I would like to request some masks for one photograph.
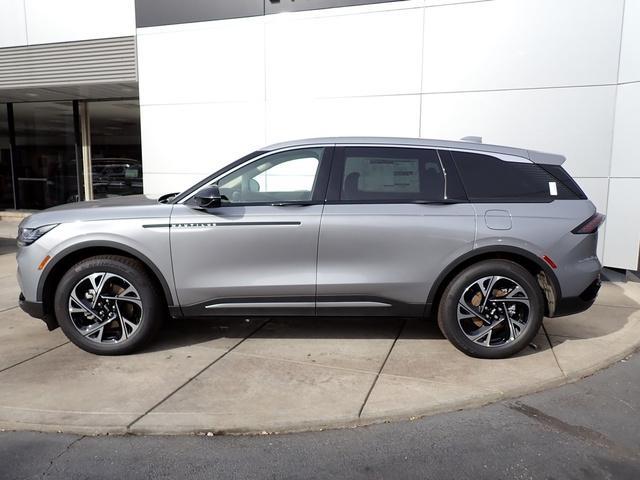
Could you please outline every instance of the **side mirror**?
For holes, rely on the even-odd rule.
[[[204,208],[213,208],[220,207],[222,198],[219,189],[218,185],[212,185],[199,191],[194,197],[194,201],[197,207]]]

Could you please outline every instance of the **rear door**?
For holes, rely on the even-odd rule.
[[[184,314],[188,316],[239,314],[246,315],[315,315],[315,292],[318,234],[328,175],[328,164],[332,148],[319,146],[314,148],[300,148],[266,154],[211,182],[217,184],[223,197],[222,206],[199,210],[189,201],[175,205],[171,219],[171,250],[177,292]]]
[[[320,231],[318,258],[317,315],[353,314],[421,316],[432,284],[444,267],[457,257],[472,249],[475,232],[474,208],[466,200],[456,175],[446,175],[446,169],[436,149],[353,145],[336,148],[327,198]]]

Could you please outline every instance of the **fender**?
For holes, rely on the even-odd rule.
[[[444,280],[458,267],[462,264],[477,257],[482,257],[491,254],[498,254],[502,253],[511,254],[515,254],[526,258],[539,266],[551,282],[555,294],[556,302],[562,298],[561,289],[557,277],[549,265],[548,265],[540,258],[528,251],[521,248],[507,245],[492,245],[475,249],[468,252],[459,257],[442,270],[434,282],[429,292],[425,308],[425,315],[429,314],[438,293],[443,285]]]
[[[150,269],[159,280],[163,290],[168,306],[170,307],[174,306],[173,297],[169,286],[164,276],[156,265],[146,256],[135,249],[123,244],[105,240],[93,240],[69,246],[54,256],[44,269],[37,286],[36,297],[37,301],[43,302],[44,287],[47,279],[57,264],[73,253],[84,249],[97,247],[110,248],[123,251],[138,259]]]

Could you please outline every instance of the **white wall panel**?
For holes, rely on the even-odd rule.
[[[462,136],[475,135],[483,137],[483,142],[514,146],[562,154],[567,157],[566,167],[572,175],[580,177],[607,177],[609,173],[609,161],[612,137],[611,128],[614,114],[615,86],[574,88],[462,93],[438,94],[423,95],[421,137],[459,140]]]
[[[25,0],[27,28],[29,44],[40,44],[135,35],[135,9],[134,0]]]
[[[147,28],[138,30],[138,43],[140,78],[140,99],[142,104],[160,104],[194,102],[257,100],[264,100],[264,21],[262,17],[254,18],[197,23],[197,24]]]
[[[638,266],[638,253],[640,245],[640,210],[637,199],[640,188],[640,178],[611,178],[610,183],[606,224],[607,228],[605,237],[604,262],[606,266],[636,270]]]
[[[426,8],[423,92],[518,88],[548,86],[589,85],[616,82],[623,0],[496,0],[492,1]]]
[[[141,127],[145,182],[145,192],[152,193],[153,184],[147,186],[146,179],[147,173],[193,174],[201,176],[211,173],[223,166],[264,145],[264,104],[260,102],[246,103],[219,103],[148,106],[141,106]]]
[[[632,83],[618,86],[618,91],[616,104],[614,138],[612,156],[611,177],[633,177],[640,178],[640,150],[639,146],[640,134],[640,83]]]
[[[365,95],[378,95],[402,93],[418,93],[420,88],[421,63],[422,9],[410,9],[396,11],[314,18],[275,15],[266,18],[266,70],[268,99],[288,98],[301,96],[314,97]]]
[[[25,19],[24,0],[2,0],[0,3],[0,48],[25,45],[27,44],[27,33]]]
[[[624,23],[622,34],[622,38],[620,62],[619,82],[623,82],[640,81],[640,0],[625,0]]]
[[[267,142],[272,143],[294,139],[324,136],[402,136],[417,137],[419,132],[420,95],[408,95],[405,96],[345,98],[281,102],[268,102],[267,107]]]
[[[575,178],[576,181],[583,190],[587,196],[594,204],[598,212],[603,213],[607,213],[608,188],[609,178]],[[604,243],[606,223],[600,228],[598,242],[598,249],[597,253],[600,260],[602,263],[604,251]]]
[[[640,0],[493,0],[484,2],[453,0],[415,0],[293,13],[261,17],[138,29],[138,40],[145,192],[161,193],[183,189],[222,166],[265,144],[296,138],[345,135],[414,136],[454,139],[469,135],[481,135],[484,141],[564,154],[568,159],[565,165],[598,208],[609,215],[600,236],[598,254],[607,266],[637,268],[640,214],[634,194],[640,190],[640,158],[634,147],[640,130],[640,82],[640,62]],[[78,3],[88,11],[87,0],[59,0],[55,9],[44,0],[27,0],[27,7],[40,2],[57,19],[62,6]],[[77,17],[65,28],[73,32]]]

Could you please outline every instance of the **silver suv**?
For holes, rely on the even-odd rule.
[[[98,354],[124,354],[136,350],[153,338],[164,317],[259,316],[377,316],[436,317],[443,334],[463,353],[482,358],[501,358],[514,354],[530,343],[540,328],[543,316],[555,317],[583,311],[593,303],[599,289],[601,265],[596,255],[597,230],[604,218],[562,167],[563,156],[479,143],[387,138],[324,138],[275,144],[247,155],[185,191],[155,199],[145,195],[63,205],[29,216],[20,226],[17,257],[21,307],[32,316],[44,319],[50,329],[60,326],[71,341],[83,349]]]

